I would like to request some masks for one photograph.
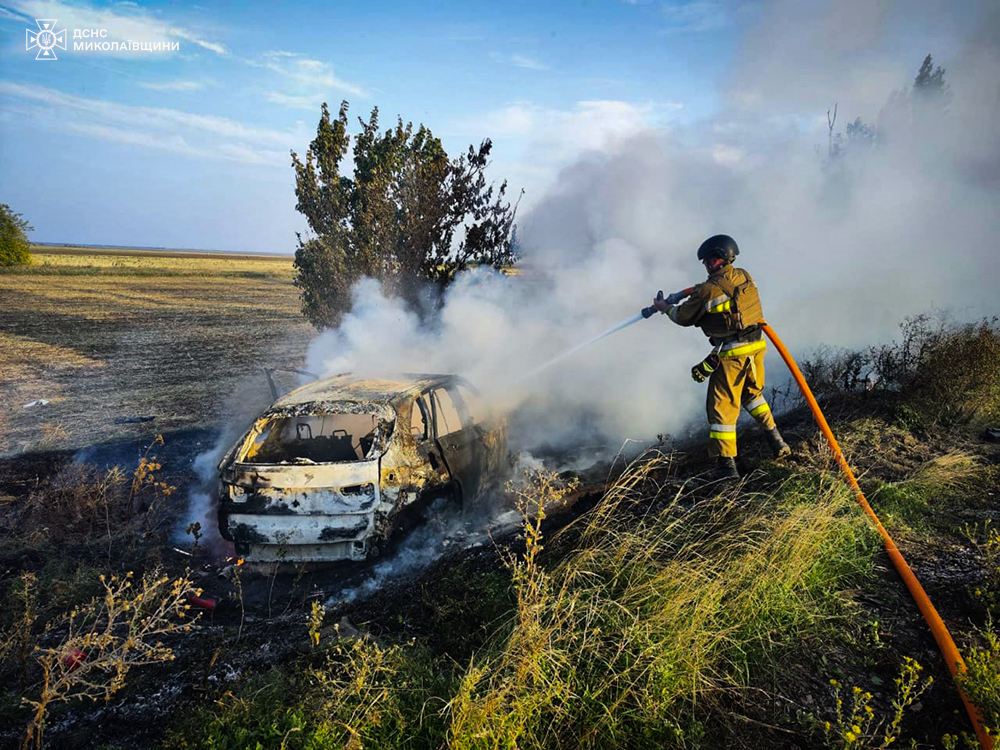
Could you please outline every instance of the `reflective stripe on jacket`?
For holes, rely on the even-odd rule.
[[[746,271],[727,263],[711,274],[706,281],[694,287],[694,291],[684,302],[668,309],[667,314],[675,323],[684,326],[698,326],[708,336],[724,342],[735,337],[741,332],[731,327],[729,312],[732,308],[732,302],[729,294],[712,280],[723,276],[731,286],[738,286],[752,279]],[[737,356],[759,350],[762,346],[742,352],[723,356]]]

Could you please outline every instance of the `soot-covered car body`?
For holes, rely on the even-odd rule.
[[[235,543],[237,553],[253,561],[325,561],[360,560],[373,556],[399,526],[432,498],[453,493],[465,504],[473,503],[498,477],[507,460],[504,423],[481,419],[474,388],[456,375],[418,375],[390,380],[373,380],[342,376],[315,381],[292,391],[274,402],[230,450],[219,466],[219,524],[222,537]]]

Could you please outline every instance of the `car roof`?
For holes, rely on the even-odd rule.
[[[355,402],[378,402],[396,404],[406,399],[417,395],[430,388],[448,386],[462,381],[455,375],[427,374],[405,374],[388,379],[363,378],[347,374],[344,374],[314,381],[289,392],[274,402],[271,408],[279,408],[314,402],[350,401]]]

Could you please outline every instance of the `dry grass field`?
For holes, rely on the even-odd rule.
[[[261,367],[299,367],[313,330],[299,313],[298,290],[291,284],[294,272],[290,256],[229,256],[224,254],[35,247],[33,267],[0,270],[0,456],[29,450],[71,448],[144,434],[210,424],[219,420],[243,390],[251,389],[264,400],[267,392]],[[153,423],[120,424],[115,419],[155,415]],[[37,399],[49,400],[48,405],[23,408]]]

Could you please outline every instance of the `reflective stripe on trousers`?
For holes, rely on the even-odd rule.
[[[726,440],[736,442],[736,425],[723,425],[725,424],[712,423],[710,426],[710,431],[709,435],[710,439]]]
[[[744,407],[750,415],[756,418],[760,417],[763,414],[770,411],[769,406],[763,396],[757,398],[744,404]]]

